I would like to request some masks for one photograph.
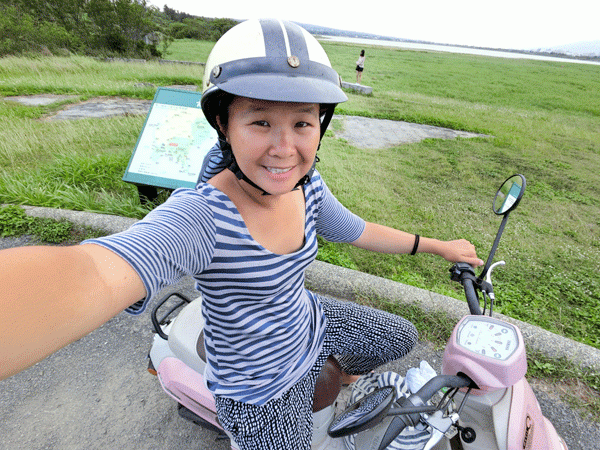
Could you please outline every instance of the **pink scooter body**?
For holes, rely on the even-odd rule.
[[[180,360],[174,357],[168,357],[162,360],[157,370],[157,374],[164,391],[176,401],[206,420],[216,426],[220,426],[215,413],[216,409],[215,405],[214,398],[205,386],[203,378],[200,374],[190,368]]]
[[[164,391],[177,402],[202,419],[222,430],[217,418],[214,398],[206,386],[203,375],[206,363],[197,352],[197,342],[202,339],[201,335],[204,327],[201,310],[202,306],[201,298],[182,309],[174,321],[162,329],[169,334],[169,339],[165,340],[156,333],[149,356]],[[238,450],[232,439],[232,450]]]
[[[508,438],[509,450],[537,449],[560,450],[566,450],[567,446],[557,433],[554,427],[549,420],[544,417],[534,394],[527,380],[523,379],[513,386],[513,394],[509,416]]]
[[[442,365],[442,373],[446,375],[465,374],[480,388],[472,390],[463,410],[460,415],[459,424],[463,427],[472,428],[477,436],[472,443],[462,442],[464,449],[493,450],[567,450],[567,446],[557,433],[553,426],[543,415],[538,402],[525,376],[527,365],[524,342],[520,330],[515,326],[496,318],[485,316],[465,316],[456,326],[446,347]],[[480,330],[485,327],[485,333],[496,333],[498,329],[506,330],[504,335],[511,334],[512,338],[503,343],[505,348],[510,348],[512,353],[484,355],[472,350],[473,348],[484,349],[485,345],[478,347],[473,341],[486,341],[485,337],[471,333],[472,339],[460,335],[470,333],[465,330],[473,323],[478,323]],[[455,400],[459,404],[465,393],[459,393]],[[488,342],[501,344],[492,339]]]

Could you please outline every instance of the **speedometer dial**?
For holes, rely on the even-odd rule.
[[[479,318],[473,317],[463,323],[462,327],[459,331],[457,340],[459,345],[466,349],[484,356],[503,361],[508,359],[517,349],[519,344],[518,336],[514,327],[507,323],[499,323],[495,321],[488,321],[483,318]]]

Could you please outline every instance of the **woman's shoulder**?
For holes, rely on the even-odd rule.
[[[182,188],[176,189],[166,201],[154,209],[145,217],[144,221],[156,221],[173,220],[176,218],[187,221],[206,220],[214,215],[214,205],[222,203],[224,199],[219,199],[218,190],[206,183],[200,183],[195,189],[187,188]]]
[[[307,197],[309,193],[313,194],[320,192],[325,184],[323,179],[320,173],[315,169],[310,178],[309,182],[305,186],[305,190],[308,186]]]
[[[305,192],[305,198],[307,203],[312,203],[318,207],[322,203],[325,198],[331,194],[327,186],[320,173],[315,170],[308,183],[304,186]]]
[[[168,201],[189,202],[205,203],[216,199],[223,200],[226,196],[221,191],[211,184],[204,182],[199,182],[195,188],[177,188],[170,196]]]

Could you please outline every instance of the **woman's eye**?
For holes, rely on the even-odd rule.
[[[313,123],[305,121],[301,121],[296,124],[297,127],[301,128],[313,126]]]
[[[259,120],[252,123],[255,125],[259,125],[257,126],[265,127],[269,126],[269,123],[267,121],[261,120]]]

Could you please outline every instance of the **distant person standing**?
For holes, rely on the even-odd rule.
[[[365,50],[361,50],[360,55],[356,63],[356,80],[357,84],[360,84],[362,77],[362,73],[364,69],[365,57]]]

